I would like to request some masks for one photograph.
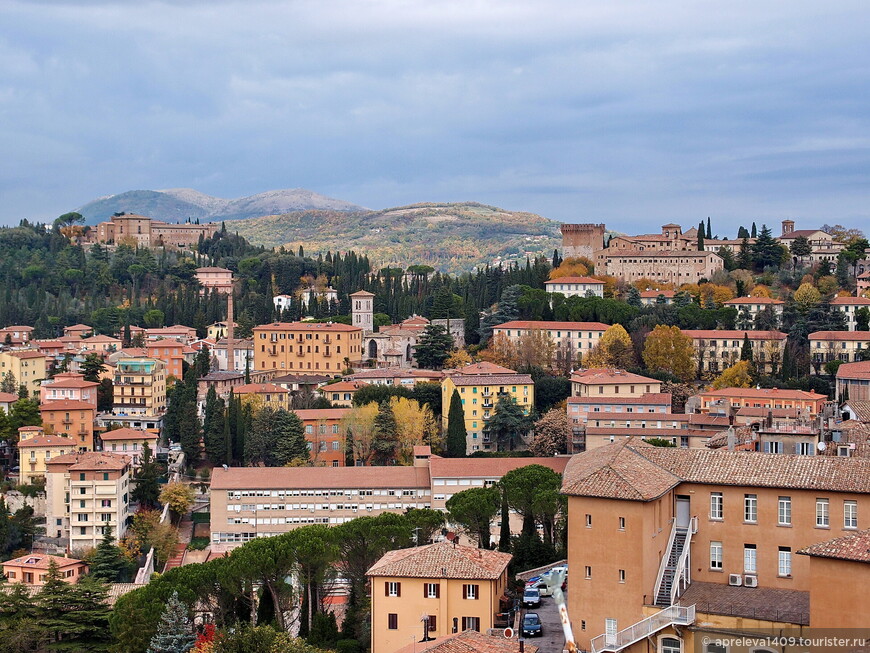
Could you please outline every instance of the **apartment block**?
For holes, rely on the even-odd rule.
[[[284,372],[305,372],[325,373],[337,377],[347,366],[358,364],[362,358],[362,328],[336,323],[312,323],[302,322],[276,323],[255,327],[253,331],[254,347],[254,366],[256,370],[280,370]]]
[[[847,328],[851,331],[857,330],[857,312],[863,308],[870,310],[870,298],[858,296],[856,297],[837,297],[831,300],[830,304],[832,308],[843,313],[846,320]]]
[[[795,409],[799,416],[813,417],[819,414],[827,400],[827,396],[812,392],[797,390],[773,388],[725,388],[717,390],[709,390],[701,392],[699,396],[699,409],[705,413],[727,411],[728,407],[738,411],[742,408],[750,408],[770,410],[785,409]]]
[[[128,459],[132,467],[137,468],[141,463],[144,449],[146,445],[150,448],[152,458],[155,456],[158,439],[157,434],[142,429],[118,428],[100,434],[100,440],[102,444],[102,451],[122,456]]]
[[[97,393],[98,383],[85,380],[81,374],[73,373],[58,373],[53,378],[41,382],[40,402],[45,403],[53,401],[68,400],[83,402],[92,405],[95,410],[97,406]]]
[[[683,330],[682,333],[691,337],[699,370],[711,374],[716,374],[740,361],[744,342],[747,337],[752,348],[752,361],[760,371],[769,374],[775,374],[781,366],[788,334],[778,331],[736,330]]]
[[[611,326],[598,322],[519,321],[511,321],[493,327],[493,335],[503,335],[515,344],[519,342],[521,337],[533,332],[542,332],[546,334],[555,347],[553,355],[553,363],[576,367],[582,363],[582,357],[588,354],[597,344],[600,337]]]
[[[112,416],[129,417],[155,417],[162,416],[166,409],[166,367],[163,361],[144,356],[120,357],[115,366]]]
[[[0,351],[0,379],[10,373],[16,381],[17,385],[25,385],[31,397],[39,397],[41,384],[47,375],[47,357],[42,353],[35,350]]]
[[[508,581],[507,568],[512,556],[506,553],[453,544],[448,541],[386,552],[367,572],[371,586],[371,613],[372,651],[379,653],[393,653],[421,635],[421,615],[425,614],[428,636],[435,638],[466,631],[485,632],[494,625]],[[487,650],[475,648],[466,650]]]
[[[573,373],[571,379],[573,397],[616,397],[620,398],[639,397],[650,394],[661,394],[661,381],[617,369],[591,368],[579,370]]]
[[[844,537],[853,541],[870,526],[870,459],[818,456],[773,455],[751,452],[663,448],[628,440],[573,456],[564,473],[563,492],[568,495],[569,530],[568,561],[572,573],[567,607],[581,650],[646,652],[651,641],[660,651],[714,653],[723,649],[707,646],[717,634],[736,629],[758,629],[774,634],[786,628],[846,626],[852,618],[827,602],[832,593],[829,582],[819,592],[810,556]],[[845,583],[838,590],[857,601],[858,585]]]
[[[40,404],[39,408],[43,426],[47,434],[55,434],[67,437],[76,443],[78,449],[91,451],[94,447],[94,421],[96,417],[96,407],[87,402],[72,400],[58,400]]]
[[[577,276],[569,276],[549,280],[544,283],[545,288],[547,292],[561,294],[567,297],[577,296],[582,297],[592,296],[599,297],[604,297],[604,282],[593,277]]]
[[[17,445],[20,458],[19,484],[31,484],[34,479],[45,476],[48,462],[65,454],[77,451],[78,447],[73,439],[59,435],[46,435],[42,426],[29,426],[19,428],[19,441]]]
[[[346,408],[331,408],[329,409],[298,409],[293,411],[303,423],[305,438],[308,444],[312,462],[316,465],[323,465],[331,467],[340,467],[345,465],[345,437],[341,424],[343,418],[350,410]]]
[[[177,379],[183,379],[183,364],[185,360],[185,352],[186,346],[177,340],[173,339],[160,339],[156,340],[150,340],[145,343],[146,357],[159,360],[164,363],[164,370],[167,378],[171,376]]]
[[[812,368],[817,374],[825,373],[824,364],[831,361],[856,362],[870,358],[870,352],[866,352],[870,347],[870,332],[862,331],[820,331],[809,334],[809,339]]]
[[[106,452],[87,452],[64,455],[54,458],[49,462],[46,477],[46,534],[51,537],[68,538],[70,550],[97,547],[104,534],[104,528],[108,525],[117,539],[124,536],[131,513],[129,508],[130,474],[130,463],[126,457]]]

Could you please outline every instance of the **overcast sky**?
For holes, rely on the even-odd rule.
[[[52,218],[97,197],[135,189],[190,187],[219,197],[237,197],[278,188],[302,187],[376,209],[415,202],[473,200],[571,222],[602,221],[620,231],[649,231],[672,219],[690,226],[710,214],[716,231],[736,230],[736,223],[797,218],[799,228],[837,222],[865,228],[870,224],[870,53],[867,37],[870,5],[866,0],[714,1],[512,0],[192,1],[0,1],[0,223]]]

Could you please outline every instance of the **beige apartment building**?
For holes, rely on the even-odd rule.
[[[46,477],[46,533],[49,537],[68,538],[70,549],[94,548],[101,542],[106,524],[112,528],[112,533],[118,538],[122,538],[126,531],[128,518],[132,515],[129,509],[130,473],[130,462],[124,456],[103,452],[87,452],[62,455],[49,461]]]
[[[857,311],[863,308],[870,309],[870,298],[859,296],[855,297],[837,297],[831,300],[830,304],[832,308],[843,313],[845,317],[848,330],[853,331],[857,329]]]
[[[640,397],[651,393],[656,394],[661,393],[661,381],[617,369],[590,368],[576,371],[571,378],[573,397]]]
[[[715,653],[724,649],[708,648],[709,639],[737,629],[758,629],[774,635],[786,628],[847,626],[851,615],[838,609],[845,604],[853,605],[866,621],[868,611],[860,604],[861,586],[844,580],[836,589],[814,572],[812,554],[821,554],[825,543],[857,539],[870,525],[870,459],[652,447],[631,439],[573,456],[564,474],[563,492],[568,495],[569,528],[568,561],[571,572],[567,609],[581,650],[642,652],[653,650],[671,653]],[[831,595],[839,592],[852,598],[828,603]]]
[[[280,370],[286,372],[323,373],[338,377],[345,368],[359,364],[362,359],[362,328],[336,323],[323,323],[303,322],[283,323],[277,322],[253,328],[254,350],[254,369],[259,370]]]
[[[68,453],[75,452],[78,448],[76,442],[71,438],[59,435],[46,434],[42,426],[19,427],[19,442],[17,443],[20,459],[19,484],[31,484],[36,478],[45,477],[48,463],[53,459]]]
[[[782,365],[785,347],[788,338],[787,334],[779,331],[733,330],[683,330],[682,333],[691,337],[699,372],[715,375],[741,360],[741,355],[745,337],[748,338],[752,347],[752,360],[758,370],[768,374],[775,374]]]
[[[735,308],[738,312],[737,321],[739,326],[752,327],[759,313],[767,309],[772,310],[777,319],[781,318],[782,313],[785,302],[781,300],[767,297],[741,297],[728,300],[723,303],[725,307]],[[744,320],[749,321],[747,325],[739,324]]]
[[[593,349],[602,335],[611,326],[598,322],[519,321],[511,321],[493,327],[493,336],[503,335],[516,345],[522,336],[535,332],[541,332],[545,333],[554,346],[553,363],[571,366],[579,366],[582,362],[582,358]]]
[[[699,282],[703,279],[710,279],[715,272],[723,269],[724,265],[722,258],[713,252],[689,251],[650,251],[614,249],[608,248],[598,253],[596,268],[597,273],[615,277],[629,283],[642,279],[649,279],[656,282],[679,285]]]
[[[816,374],[825,373],[824,364],[831,361],[841,361],[846,363],[863,361],[865,356],[870,357],[864,350],[870,349],[870,332],[852,331],[820,331],[809,334],[810,354],[812,363],[811,368]]]
[[[371,587],[371,645],[373,653],[393,653],[422,637],[423,623],[420,616],[425,614],[429,637],[437,638],[469,630],[484,632],[493,627],[508,580],[507,568],[512,556],[506,553],[443,542],[423,546],[389,551],[368,570]]]
[[[19,350],[13,351],[0,352],[0,379],[10,373],[16,381],[17,385],[25,385],[31,397],[39,398],[41,383],[47,376],[47,357],[42,353],[35,350]]]
[[[118,358],[115,367],[113,403],[112,413],[116,416],[127,417],[159,417],[166,411],[166,367],[163,361],[143,356]]]

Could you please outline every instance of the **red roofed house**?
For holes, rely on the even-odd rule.
[[[638,397],[650,393],[661,393],[661,381],[617,369],[590,368],[576,371],[571,377],[572,389],[572,396],[579,397]]]
[[[737,309],[738,313],[738,322],[743,321],[750,322],[747,324],[738,324],[741,326],[752,326],[756,318],[761,311],[770,308],[774,313],[777,318],[781,317],[785,301],[772,298],[764,297],[741,297],[728,300],[724,302],[724,306]]]
[[[336,383],[329,384],[319,387],[317,391],[331,402],[333,406],[340,407],[351,407],[354,395],[360,389],[368,385],[367,383],[360,381],[340,381]]]
[[[216,291],[225,294],[232,292],[233,282],[232,270],[216,267],[199,267],[195,272],[197,280],[202,287],[200,294],[204,294],[207,290]]]
[[[4,344],[20,346],[28,343],[31,339],[34,328],[30,326],[16,325],[13,325],[0,329],[0,344]]]
[[[144,448],[147,443],[151,451],[152,459],[155,455],[158,438],[157,434],[145,430],[128,428],[120,428],[105,432],[100,435],[103,451],[127,457],[134,468],[139,466]]]
[[[83,350],[98,353],[105,354],[118,351],[122,348],[123,344],[121,340],[110,336],[102,335],[95,335],[83,339],[78,343]]]
[[[349,412],[350,408],[331,408],[329,409],[298,409],[293,411],[303,422],[305,438],[308,443],[311,459],[316,464],[324,464],[331,467],[345,466],[345,437],[341,424],[342,418]]]
[[[89,567],[85,562],[72,558],[50,555],[42,553],[30,553],[2,563],[3,572],[10,583],[21,583],[29,586],[40,587],[46,583],[50,563],[53,561],[57,567],[63,581],[69,583],[76,583],[81,576],[87,573]]]
[[[185,359],[184,352],[184,345],[177,340],[169,338],[164,339],[150,340],[145,343],[146,356],[150,358],[161,360],[166,364],[166,373],[167,377],[171,376],[177,379],[182,379],[183,375],[183,363]]]
[[[88,402],[67,399],[47,402],[40,405],[40,415],[47,434],[61,434],[73,440],[78,448],[86,450],[93,450],[94,421],[96,417],[96,406]]]
[[[558,293],[567,297],[576,296],[585,297],[590,296],[603,297],[604,287],[604,282],[594,278],[586,276],[569,276],[549,280],[544,283],[546,291],[550,293]]]
[[[85,380],[82,374],[68,373],[57,374],[52,378],[41,383],[40,403],[63,400],[79,401],[90,404],[95,408],[97,407],[97,393],[98,383]]]
[[[672,304],[676,293],[672,290],[665,290],[650,289],[639,292],[642,305],[654,305],[659,303],[661,297],[661,302],[665,304]]]
[[[834,309],[842,312],[846,319],[847,327],[851,332],[857,329],[857,311],[863,308],[870,310],[870,298],[859,296],[853,297],[847,296],[845,297],[837,297],[831,300],[830,304]]]
[[[846,363],[862,361],[865,357],[870,358],[870,352],[864,351],[870,349],[870,332],[864,331],[818,331],[809,334],[809,340],[812,368],[817,374],[826,373],[824,366],[826,362],[838,360]]]
[[[36,478],[45,476],[47,463],[53,459],[68,453],[75,452],[78,448],[77,444],[73,439],[59,435],[46,434],[43,428],[39,426],[27,426],[19,428],[19,439],[18,446],[20,459],[19,484],[29,484]]]
[[[77,324],[70,326],[65,326],[63,332],[64,336],[74,336],[79,338],[83,338],[93,334],[94,328],[83,324]]]
[[[725,388],[717,390],[708,390],[700,393],[700,409],[703,413],[714,412],[721,412],[721,406],[730,404],[735,410],[745,407],[771,409],[799,409],[802,415],[813,417],[819,413],[827,400],[827,396],[807,391],[773,388]]]

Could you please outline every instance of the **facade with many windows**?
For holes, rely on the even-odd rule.
[[[682,334],[691,336],[699,371],[716,374],[740,361],[744,343],[748,340],[752,350],[752,360],[758,369],[770,374],[777,373],[782,364],[787,337],[786,333],[777,331],[735,330],[683,330]]]
[[[826,373],[825,362],[840,361],[844,363],[858,362],[870,358],[870,352],[866,351],[870,348],[870,332],[863,331],[817,331],[809,334],[810,353],[812,365],[811,367],[817,374]]]
[[[553,362],[558,365],[570,369],[581,366],[582,360],[595,346],[602,335],[611,326],[598,322],[519,321],[511,321],[493,327],[493,335],[506,337],[513,344],[519,343],[522,337],[537,333],[545,335],[553,345]]]
[[[359,363],[362,359],[362,328],[336,323],[293,322],[289,323],[276,322],[253,328],[254,352],[254,366],[256,370],[280,370],[285,373],[290,372],[323,373],[337,377],[343,369]]]

